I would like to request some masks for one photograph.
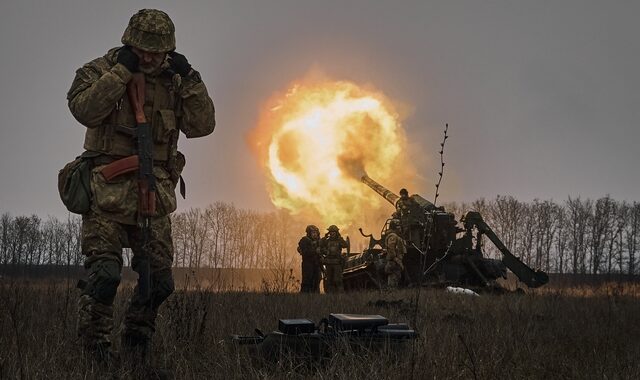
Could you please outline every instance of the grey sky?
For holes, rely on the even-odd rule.
[[[507,193],[525,201],[535,198],[563,200],[569,195],[595,198],[608,194],[617,199],[640,200],[640,177],[636,166],[640,161],[638,120],[640,116],[640,44],[640,2],[634,1],[299,1],[79,1],[8,1],[0,4],[0,116],[0,210],[16,214],[65,215],[56,190],[57,170],[82,151],[84,129],[68,112],[65,96],[77,68],[117,45],[130,16],[139,8],[154,7],[167,11],[176,24],[178,48],[202,74],[216,105],[218,125],[212,137],[192,140],[181,139],[180,148],[187,156],[188,200],[180,202],[180,209],[203,206],[217,200],[231,201],[241,207],[271,209],[261,173],[245,142],[245,133],[255,126],[262,101],[316,67],[332,78],[371,84],[411,110],[404,122],[422,172],[430,187],[422,190],[430,194],[434,171],[427,162],[435,159],[444,122],[451,123],[443,188],[443,200],[467,200]]]

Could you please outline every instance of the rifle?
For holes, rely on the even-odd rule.
[[[145,100],[145,79],[143,73],[134,73],[127,86],[128,99],[135,114],[136,124],[135,132],[137,149],[138,167],[138,224],[141,234],[141,249],[137,271],[139,276],[138,281],[138,293],[143,304],[149,303],[151,299],[151,289],[150,266],[148,247],[151,229],[151,219],[156,213],[156,200],[155,196],[156,188],[156,180],[153,174],[153,146],[151,125],[147,122],[143,108]]]

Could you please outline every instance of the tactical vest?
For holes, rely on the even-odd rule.
[[[399,259],[401,261],[406,253],[406,246],[404,241],[399,235],[394,232],[389,232],[385,239],[385,246],[387,249],[388,259],[391,260]],[[395,242],[391,243],[392,239]]]
[[[317,256],[318,240],[313,239],[308,236],[305,236],[300,239],[299,245],[297,249],[300,254],[304,257],[312,257]],[[303,250],[303,242],[307,244],[304,245],[305,248],[308,248],[308,250]]]
[[[171,75],[166,71],[157,77],[146,75],[144,112],[147,120],[152,125],[153,135],[153,152],[154,160],[160,162],[165,161],[174,162],[177,154],[177,142],[179,134],[178,125],[181,108],[177,94],[180,83],[180,75]],[[136,128],[135,116],[125,91],[125,95],[114,105],[114,109],[101,125],[95,128],[87,128],[85,137],[84,148],[89,151],[93,151],[112,156],[128,156],[136,153],[136,143],[135,138],[127,128]]]
[[[343,247],[341,239],[327,239],[326,242],[326,246],[327,256],[331,256],[335,257],[336,256],[340,257],[341,256],[342,248]]]

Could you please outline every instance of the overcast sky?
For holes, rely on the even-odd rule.
[[[442,198],[448,202],[507,194],[529,202],[533,198],[563,200],[570,195],[596,198],[609,194],[617,200],[640,201],[640,128],[640,42],[640,2],[636,1],[311,1],[292,0],[172,1],[3,0],[0,7],[0,211],[14,214],[66,215],[56,189],[57,171],[82,151],[84,128],[74,120],[67,108],[66,94],[77,68],[117,45],[131,15],[140,8],[153,7],[167,11],[176,24],[177,50],[186,55],[207,85],[217,108],[217,128],[210,137],[180,142],[180,148],[187,156],[188,200],[180,202],[180,209],[205,206],[213,201],[230,201],[243,208],[271,209],[263,177],[245,141],[245,134],[256,125],[262,101],[315,68],[331,77],[372,85],[408,110],[404,123],[428,187],[422,190],[431,197],[435,170],[424,163],[438,158],[436,154],[444,123],[450,124]]]

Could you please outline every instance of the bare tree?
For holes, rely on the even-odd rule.
[[[556,214],[558,228],[558,232],[555,241],[555,251],[556,265],[555,270],[559,273],[564,273],[565,271],[566,258],[565,257],[570,238],[570,229],[568,225],[567,216],[567,211],[563,208],[558,206]]]
[[[640,230],[640,203],[634,202],[630,207],[627,226],[624,231],[626,247],[628,254],[627,274],[634,275],[636,272],[635,260],[636,262],[636,251],[638,248],[638,234]]]
[[[570,249],[572,253],[572,269],[573,273],[585,273],[587,269],[586,262],[586,253],[588,234],[587,230],[590,222],[593,203],[591,200],[582,201],[580,197],[576,198],[569,197],[566,203],[569,226],[571,232]]]

